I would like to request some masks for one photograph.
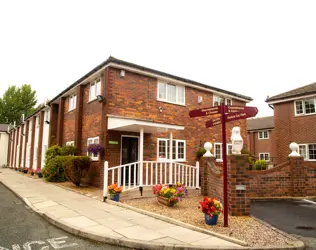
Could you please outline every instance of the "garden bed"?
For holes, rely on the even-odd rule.
[[[147,198],[128,200],[121,202],[134,207],[152,212],[171,218],[205,229],[218,233],[233,237],[246,242],[251,246],[285,246],[292,240],[268,227],[251,217],[241,217],[229,216],[229,227],[223,227],[223,214],[220,215],[216,226],[209,226],[205,224],[204,215],[198,208],[198,202],[203,200],[203,198],[198,191],[191,191],[188,197],[185,198],[176,205],[172,207],[168,207],[158,202],[156,198]]]

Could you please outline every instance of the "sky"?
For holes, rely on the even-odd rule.
[[[140,1],[135,0],[121,1],[72,0],[62,1],[8,1],[0,0],[0,96],[11,85],[31,84],[32,88],[36,90],[39,103],[52,98],[111,55],[120,59],[248,96],[254,99],[249,105],[259,107],[258,117],[273,115],[273,111],[265,102],[266,98],[316,81],[316,36],[315,1],[279,1],[275,0],[253,1],[175,1]]]

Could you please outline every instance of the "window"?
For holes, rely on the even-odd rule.
[[[98,79],[97,79],[90,84],[89,99],[89,101],[95,100],[97,97],[97,96],[101,94],[101,82],[100,78]]]
[[[223,159],[222,154],[223,156],[222,143],[214,143],[214,156],[216,159],[216,161],[222,161]],[[232,154],[232,144],[230,143],[225,144],[227,145],[227,155]]]
[[[74,141],[68,141],[67,143],[66,141],[66,146],[74,146]]]
[[[304,157],[305,160],[315,161],[316,159],[316,144],[300,144],[299,147],[299,151],[300,155]]]
[[[49,121],[48,122],[50,121],[50,112],[48,109],[45,113],[45,121]]]
[[[269,138],[269,134],[268,131],[259,131],[258,134],[258,138],[261,139],[268,139]]]
[[[185,161],[186,157],[186,141],[184,140],[173,140],[172,145],[172,159],[176,161]],[[158,160],[165,160],[169,159],[169,152],[170,150],[169,139],[160,139],[159,137],[157,145],[158,150],[157,155]]]
[[[185,87],[183,86],[171,84],[163,82],[158,82],[158,100],[163,101],[164,101],[172,103],[185,105]]]
[[[36,118],[36,126],[39,127],[40,125],[40,117],[38,115]]]
[[[259,153],[259,159],[261,160],[270,161],[270,154],[268,153]]]
[[[69,106],[68,111],[70,111],[76,108],[76,95],[71,95],[69,98]]]
[[[214,95],[213,95],[213,106],[220,106],[221,102],[221,101],[224,99],[218,96]],[[223,100],[225,101],[225,105],[227,105],[231,106],[232,104],[232,99],[226,98]]]
[[[99,137],[95,137],[93,138],[88,138],[87,143],[88,146],[92,144],[99,144]],[[99,155],[100,154],[96,155],[91,154],[93,153],[87,152],[87,155],[90,156],[93,161],[95,161],[99,160]]]
[[[302,115],[315,114],[316,112],[315,106],[316,104],[316,99],[305,99],[307,100],[303,100],[295,101],[295,115]]]

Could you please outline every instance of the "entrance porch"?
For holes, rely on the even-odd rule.
[[[184,130],[184,126],[158,123],[147,120],[133,119],[122,117],[109,116],[108,120],[109,142],[111,142],[107,150],[106,158],[109,160],[105,162],[104,171],[104,188],[105,196],[107,196],[107,185],[115,183],[123,187],[123,191],[125,191],[139,187],[150,186],[158,184],[173,184],[177,182],[183,183],[188,187],[199,188],[199,169],[198,162],[195,167],[184,163],[184,161],[180,162],[176,160],[175,153],[181,155],[184,151],[185,143],[179,142],[179,149],[175,142],[174,133]],[[168,137],[159,145],[152,139],[158,136]]]

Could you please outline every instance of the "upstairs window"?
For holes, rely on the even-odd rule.
[[[185,87],[183,86],[171,84],[163,82],[158,82],[158,100],[163,101],[169,102],[171,103],[184,105],[185,103]]]
[[[316,99],[305,99],[307,100],[303,100],[295,101],[294,106],[295,104],[295,115],[302,115],[315,114],[316,112],[315,106],[316,104]]]
[[[186,157],[186,141],[184,140],[173,140],[172,143],[172,159],[176,161],[185,161]],[[158,160],[169,160],[169,154],[170,148],[169,139],[158,139],[158,152],[157,156]]]
[[[259,131],[258,133],[258,137],[260,140],[263,139],[268,139],[269,137],[269,135],[268,131]]]
[[[68,111],[70,111],[76,108],[76,95],[71,95],[69,98],[69,104]]]
[[[96,81],[91,82],[90,86],[89,95],[89,101],[95,100],[97,97],[97,96],[101,94],[101,79],[99,78],[95,80]]]
[[[218,96],[214,95],[213,95],[213,106],[220,106],[221,102],[221,101],[224,99]],[[224,98],[225,104],[226,105],[232,106],[232,99],[226,98]]]

